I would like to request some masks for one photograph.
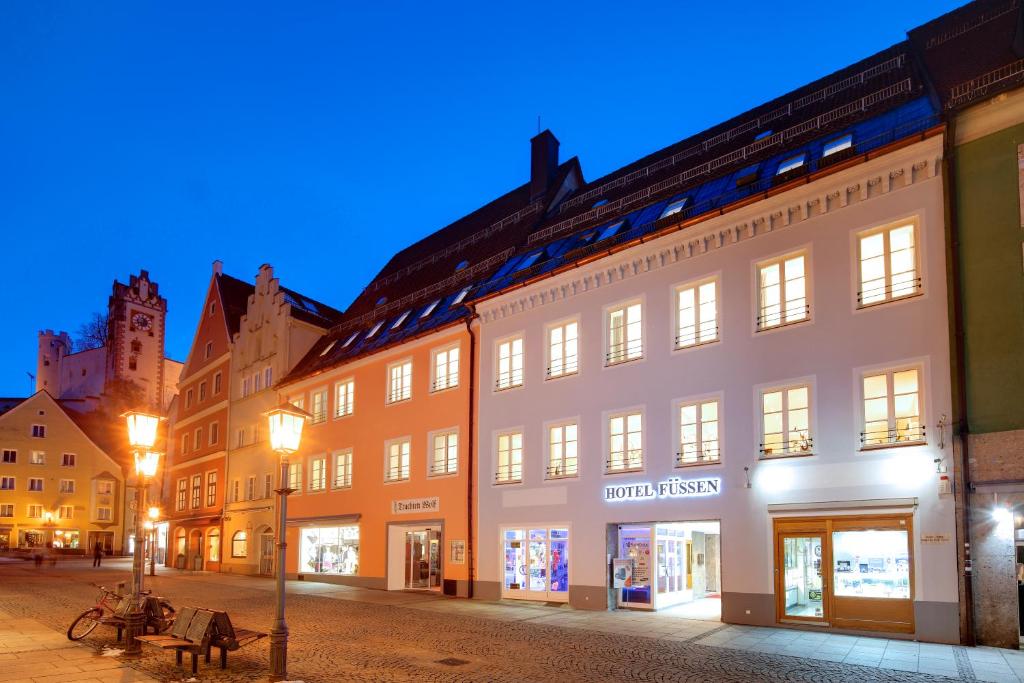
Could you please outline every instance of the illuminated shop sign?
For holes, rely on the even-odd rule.
[[[609,486],[605,487],[604,500],[609,501],[642,500],[662,498],[684,498],[716,495],[720,494],[721,482],[720,478],[705,478],[685,480],[673,476],[667,480],[656,483],[643,483]]]

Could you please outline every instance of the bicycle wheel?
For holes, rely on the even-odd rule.
[[[81,639],[90,634],[99,624],[99,620],[103,613],[101,609],[97,608],[92,608],[85,611],[74,620],[67,631],[67,636],[69,640],[76,641]]]

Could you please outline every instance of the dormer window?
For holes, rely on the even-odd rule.
[[[663,218],[680,213],[686,206],[689,198],[686,197],[669,203],[663,211],[659,218]]]
[[[420,319],[429,317],[431,313],[435,310],[436,306],[440,303],[440,299],[437,299],[427,306],[421,314]]]
[[[743,169],[736,174],[735,184],[737,188],[746,186],[756,181],[758,176],[758,163]]]
[[[399,328],[405,321],[409,315],[410,311],[406,311],[392,324],[391,329],[394,330]]]
[[[467,287],[462,290],[459,293],[453,300],[451,304],[453,306],[459,304],[463,301],[471,288]]]
[[[352,343],[358,335],[360,331],[356,330],[358,331],[353,332],[343,345],[343,348],[346,348],[352,344]]]
[[[781,175],[793,170],[797,169],[804,165],[806,158],[806,154],[801,153],[801,154],[788,158],[780,164],[775,175]]]
[[[373,338],[380,329],[385,322],[382,320],[377,323],[374,326],[367,335],[367,339]]]
[[[336,340],[333,340],[321,351],[320,356],[321,357],[325,356],[336,344]]]
[[[823,148],[822,157],[826,157],[852,147],[852,134],[848,134],[832,140],[826,143]]]

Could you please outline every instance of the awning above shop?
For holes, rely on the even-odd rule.
[[[354,514],[296,518],[287,520],[287,527],[300,528],[332,526],[336,526],[357,523],[361,517],[361,513],[352,513]]]
[[[916,508],[918,504],[918,497],[910,498],[873,499],[857,500],[833,501],[768,504],[767,508],[769,513],[777,513],[800,512],[831,510],[850,510],[910,508]]]

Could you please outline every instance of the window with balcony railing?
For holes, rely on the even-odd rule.
[[[334,418],[342,417],[353,414],[354,410],[354,379],[349,379],[339,382],[335,386],[335,409]]]
[[[610,416],[608,420],[609,447],[608,458],[606,462],[606,472],[610,473],[636,471],[643,468],[643,416],[639,411]]]
[[[394,403],[411,399],[412,361],[408,360],[389,366],[388,373],[388,403]]]
[[[549,426],[549,448],[547,474],[547,478],[551,479],[575,477],[578,475],[578,424],[573,422]]]
[[[314,424],[325,422],[327,415],[327,411],[328,393],[326,388],[311,392],[311,423]]]
[[[503,390],[523,385],[523,366],[524,362],[522,337],[516,337],[501,342],[497,345],[496,362],[496,390]]]
[[[797,253],[757,264],[758,290],[758,305],[757,328],[760,331],[810,320],[810,303],[806,271],[807,261],[807,254]]]
[[[922,288],[916,243],[916,221],[869,230],[858,235],[859,287],[857,302],[859,307],[871,306],[920,294]]]
[[[642,305],[638,303],[631,303],[611,309],[607,312],[608,336],[608,346],[606,354],[606,365],[612,365],[642,358],[643,351]]]
[[[458,465],[458,435],[456,431],[452,431],[432,435],[432,449],[429,472],[429,476],[436,476],[456,474]]]
[[[522,482],[523,433],[518,431],[499,434],[497,438],[497,454],[495,480],[497,484]]]
[[[684,402],[679,405],[679,447],[676,464],[682,466],[715,463],[720,461],[719,403],[717,399],[701,401]]]
[[[345,450],[335,453],[335,463],[333,488],[337,489],[350,488],[352,485],[352,450]]]
[[[677,330],[675,342],[677,348],[685,348],[710,343],[719,340],[719,328],[718,293],[717,278],[684,285],[676,289],[677,305]]]
[[[433,354],[433,377],[431,391],[440,391],[458,386],[459,380],[459,370],[460,350],[457,346],[436,350]]]
[[[577,321],[572,321],[552,326],[548,331],[548,359],[547,378],[553,378],[560,377],[577,373],[579,369],[579,325]]]
[[[404,481],[410,479],[410,460],[411,442],[407,439],[390,442],[387,446],[387,459],[385,473],[385,480],[390,482]]]
[[[865,374],[862,381],[863,401],[863,430],[861,434],[861,447],[873,448],[897,445],[921,444],[926,441],[925,426],[922,420],[920,393],[920,372],[916,367]]]
[[[813,438],[811,432],[811,418],[810,387],[807,383],[765,390],[761,394],[762,422],[762,439],[760,451],[763,456],[770,457],[793,455],[807,455],[813,453]]]

